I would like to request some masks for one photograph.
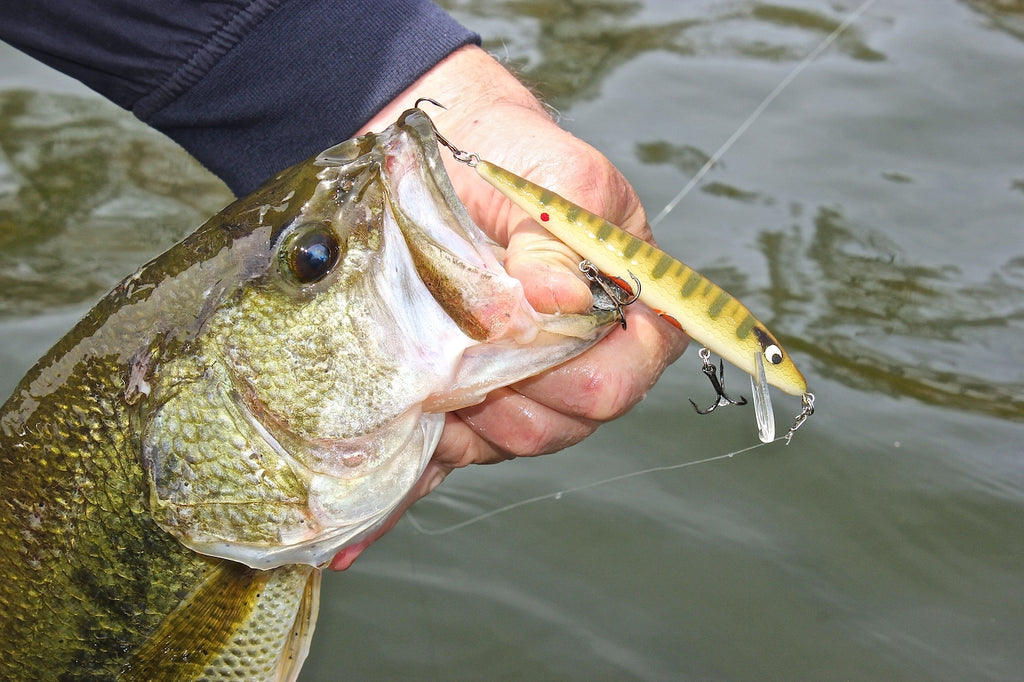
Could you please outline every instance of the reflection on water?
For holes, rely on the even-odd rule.
[[[635,478],[525,507],[446,536],[422,536],[403,523],[344,575],[327,577],[318,633],[302,679],[850,679],[1018,679],[1024,664],[1020,586],[1024,505],[1024,247],[1019,217],[1024,214],[1024,110],[1022,2],[1002,0],[882,0],[807,70],[657,231],[662,244],[748,303],[800,360],[818,398],[819,411],[787,448],[764,448],[706,465]],[[449,0],[443,4],[484,34],[488,48],[512,61],[566,116],[566,124],[607,152],[639,188],[652,215],[688,180],[772,87],[859,3],[854,0],[764,2]],[[0,91],[0,367],[5,391],[29,361],[71,323],[67,306],[81,306],[226,203],[227,191],[172,146],[113,109],[86,98]],[[459,472],[416,511],[430,528],[450,524],[501,505],[637,470],[731,453],[756,442],[751,414],[737,408],[698,418],[685,400],[708,389],[689,353],[633,412],[566,454]]]
[[[801,353],[815,358],[822,374],[860,390],[904,396],[952,409],[1024,420],[1024,382],[1019,375],[994,375],[982,357],[962,358],[963,349],[995,344],[998,349],[1012,348],[1024,317],[1024,289],[1020,282],[1021,257],[1015,257],[984,282],[965,282],[955,265],[931,266],[913,264],[897,243],[877,230],[858,230],[846,223],[839,210],[822,208],[814,218],[814,232],[806,245],[798,243],[799,236],[764,233],[760,243],[778,281],[775,288],[776,315],[784,315],[783,307],[802,300],[817,312],[805,321],[799,336],[783,339]],[[804,253],[813,265],[792,262],[794,253]],[[798,284],[784,275],[785,271],[806,273]]]
[[[508,28],[487,35],[488,46],[500,57],[505,50],[511,57],[511,64],[556,107],[566,107],[581,98],[593,98],[601,92],[603,79],[617,67],[644,53],[657,51],[686,55],[751,58],[772,61],[794,61],[803,58],[815,45],[839,26],[845,13],[855,6],[852,2],[829,9],[792,7],[774,3],[666,2],[604,1],[548,2],[544,0],[444,0],[438,4],[459,12],[470,26],[502,19]],[[854,59],[870,61],[884,59],[882,54],[868,46],[856,26],[839,35],[834,47]]]
[[[231,196],[219,182],[171,142],[135,122],[127,113],[94,98],[16,90],[0,91],[0,292],[0,316],[31,314],[42,307],[93,301],[145,261],[171,245],[229,201]]]
[[[966,5],[980,12],[992,22],[992,26],[1024,40],[1024,1],[1020,0],[963,0]]]
[[[686,144],[673,144],[667,141],[641,143],[636,146],[636,155],[643,164],[668,164],[685,174],[694,175],[711,159],[710,155],[693,146]]]

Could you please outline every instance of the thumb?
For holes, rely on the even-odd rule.
[[[590,309],[592,298],[589,286],[578,267],[581,258],[567,246],[529,218],[524,216],[522,220],[511,233],[505,255],[505,267],[508,273],[521,282],[527,299],[536,311],[543,313],[583,313]]]

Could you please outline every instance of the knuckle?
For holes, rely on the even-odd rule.
[[[579,442],[592,432],[596,426],[576,420],[567,428],[565,424],[557,425],[553,421],[541,420],[533,420],[525,425],[516,435],[514,440],[506,443],[504,449],[514,457],[533,456],[554,453]]]
[[[598,422],[607,422],[620,416],[629,410],[636,401],[632,397],[633,393],[628,374],[620,371],[606,371],[599,367],[588,367],[581,375],[572,398],[576,412],[582,417]]]

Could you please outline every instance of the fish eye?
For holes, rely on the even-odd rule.
[[[772,364],[777,365],[783,361],[783,354],[780,348],[776,344],[772,344],[765,347],[764,354],[766,360]]]
[[[282,272],[301,285],[311,284],[321,280],[329,274],[340,259],[341,245],[333,231],[325,223],[309,223],[295,228],[284,240],[279,250],[279,260]]]

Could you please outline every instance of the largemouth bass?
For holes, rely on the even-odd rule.
[[[552,316],[535,313],[501,265],[499,250],[471,221],[449,183],[428,117],[414,108],[387,130],[343,143],[281,173],[250,196],[233,203],[177,245],[124,280],[30,370],[0,411],[0,675],[5,679],[97,680],[293,679],[302,665],[316,619],[321,568],[341,549],[366,538],[393,514],[425,467],[440,437],[445,412],[478,402],[490,391],[554,366],[586,349],[618,322],[613,305],[597,305],[589,314]]]

